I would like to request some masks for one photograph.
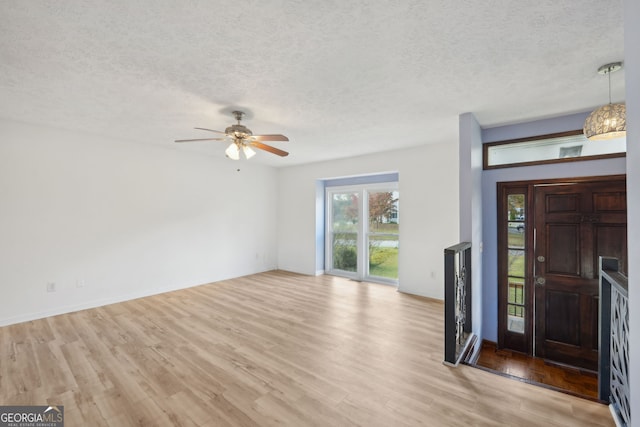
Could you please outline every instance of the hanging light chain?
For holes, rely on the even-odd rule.
[[[621,69],[624,63],[621,62],[615,62],[613,63],[605,64],[598,69],[598,73],[602,75],[605,74],[608,76],[609,94],[609,104],[612,104],[611,97],[611,73],[615,72]]]

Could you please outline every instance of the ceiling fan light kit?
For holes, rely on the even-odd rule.
[[[246,158],[246,159],[250,159],[252,157],[257,153],[245,144],[243,147],[243,152]]]
[[[621,61],[602,65],[598,70],[598,74],[608,75],[609,85],[609,104],[599,107],[590,114],[585,121],[583,131],[586,138],[593,141],[624,137],[626,134],[626,107],[624,103],[611,104],[611,73],[620,70],[623,64]]]
[[[234,160],[239,160],[239,155],[240,153],[237,144],[233,141],[225,151],[226,156]]]
[[[232,113],[238,122],[226,128],[224,132],[205,128],[196,127],[196,129],[222,134],[225,136],[223,137],[174,140],[178,143],[197,141],[227,141],[231,138],[231,142],[225,151],[226,156],[231,159],[236,160],[240,160],[240,151],[242,151],[246,159],[250,159],[257,153],[251,147],[272,153],[282,157],[286,156],[290,153],[265,144],[260,141],[290,141],[287,137],[280,134],[258,135],[253,135],[252,131],[240,123],[245,113],[241,111],[233,111]]]

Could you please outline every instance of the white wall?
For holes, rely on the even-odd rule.
[[[313,276],[316,272],[316,238],[315,234],[316,218],[316,180],[321,179],[395,171],[399,172],[399,184],[401,213],[399,267],[399,291],[442,299],[444,295],[443,284],[443,249],[458,242],[458,148],[456,142],[451,142],[393,151],[340,160],[279,169],[278,238],[278,268]]]
[[[640,15],[640,2],[636,0],[625,0],[624,4],[625,54],[625,61],[627,120],[627,173],[628,195],[628,252],[629,259],[637,262],[629,262],[629,296],[630,318],[630,383],[631,393],[632,427],[640,427],[640,264],[636,261],[640,260],[640,50],[637,42],[640,38],[640,27],[637,20]]]
[[[170,140],[165,147],[111,139],[0,120],[0,293],[1,297],[0,326],[16,322],[248,274],[275,268],[277,240],[275,229],[277,182],[275,169],[244,162],[239,173],[236,163],[174,148]],[[56,282],[56,293],[46,293],[47,282]],[[80,280],[85,287],[76,286]]]

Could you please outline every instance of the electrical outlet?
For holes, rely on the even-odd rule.
[[[56,283],[52,282],[48,282],[50,283],[47,283],[46,290],[48,292],[56,292]]]
[[[76,286],[77,288],[81,288],[85,287],[85,281],[83,280],[78,279],[77,281],[76,279]]]

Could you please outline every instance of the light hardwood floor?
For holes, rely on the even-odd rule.
[[[436,301],[403,294],[388,286],[355,282],[329,276],[310,277],[281,272],[269,272],[40,320],[0,328],[0,405],[62,404],[65,408],[66,426],[255,426],[285,425],[352,426],[466,426],[487,425],[526,426],[613,426],[607,406],[505,378],[466,366],[451,369],[443,365],[443,305]]]

